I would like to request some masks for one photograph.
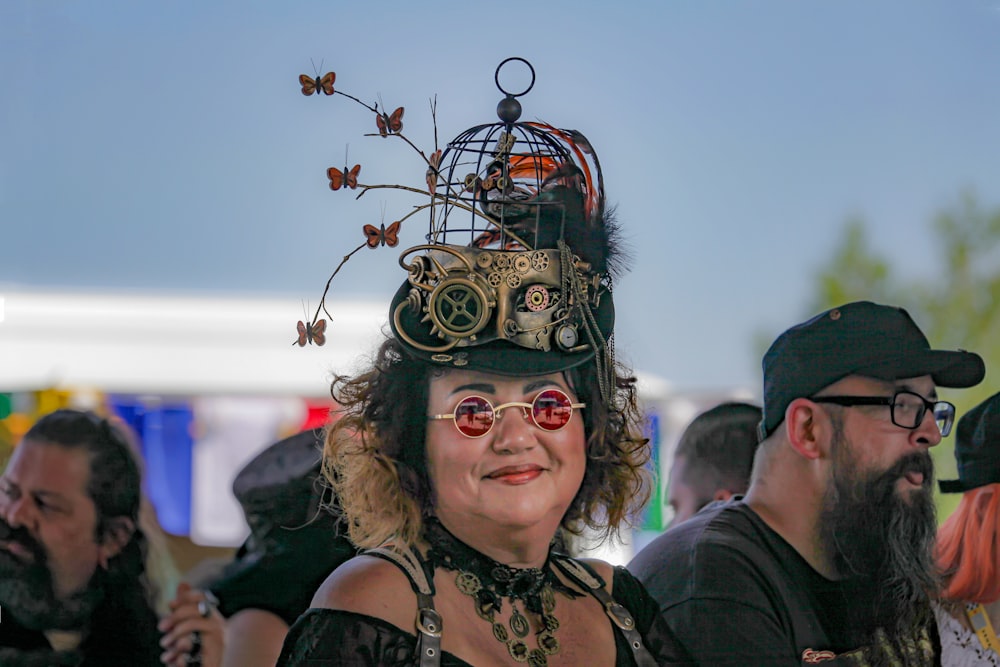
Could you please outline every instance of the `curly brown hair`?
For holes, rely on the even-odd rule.
[[[353,543],[360,548],[373,548],[391,537],[412,545],[422,533],[423,518],[433,512],[433,494],[427,468],[425,434],[430,378],[447,370],[410,357],[395,338],[389,338],[378,348],[371,369],[357,376],[335,376],[330,392],[339,405],[339,418],[327,432],[324,456],[324,473],[334,489],[339,511]],[[595,364],[588,362],[564,372],[570,384],[589,408],[582,411],[587,441],[587,464],[582,484],[561,522],[562,528],[577,536],[590,527],[603,539],[611,538],[648,502],[651,480],[646,465],[650,457],[649,440],[642,435],[642,417],[638,406],[635,379],[617,367],[611,405],[603,400]]]

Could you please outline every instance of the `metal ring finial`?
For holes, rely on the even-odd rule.
[[[495,74],[495,82],[498,89],[507,96],[514,98],[525,95],[533,88],[535,81],[535,71],[532,65],[526,59],[519,57],[510,57],[501,62],[496,69]],[[518,61],[523,63],[529,68],[531,75],[531,81],[525,90],[519,93],[512,93],[504,89],[500,83],[499,78],[499,73],[503,66],[512,61]]]

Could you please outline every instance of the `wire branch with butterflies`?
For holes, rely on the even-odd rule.
[[[354,101],[374,117],[375,129],[362,135],[400,139],[422,158],[424,185],[361,182],[362,162],[350,167],[345,155],[344,168],[328,167],[326,173],[331,191],[356,190],[355,200],[374,190],[397,190],[421,196],[424,200],[387,226],[384,211],[381,224],[362,224],[363,242],[342,257],[327,282],[310,324],[301,323],[295,344],[323,343],[326,322],[320,316],[332,319],[325,302],[334,278],[353,255],[365,248],[396,247],[403,224],[416,214],[425,213],[430,217],[425,242],[433,246],[450,243],[458,236],[461,246],[510,250],[555,247],[557,240],[572,237],[580,247],[591,247],[590,237],[603,234],[604,197],[600,166],[588,141],[578,131],[560,129],[541,121],[516,123],[521,113],[517,98],[532,88],[514,94],[498,86],[506,97],[496,109],[500,122],[471,127],[448,142],[444,149],[439,147],[435,98],[429,102],[434,131],[434,150],[425,153],[403,133],[404,106],[400,106],[390,113],[382,102],[370,103],[336,88],[336,73],[298,76],[303,96],[341,96]],[[583,221],[567,228],[567,221]]]
[[[428,197],[429,201],[414,206],[412,210],[387,226],[383,222],[378,226],[364,223],[362,230],[366,240],[343,257],[329,278],[311,322],[298,322],[298,335],[293,344],[303,346],[308,343],[324,345],[326,321],[319,317],[323,314],[332,319],[325,302],[333,280],[347,261],[363,248],[374,249],[383,246],[395,247],[398,243],[398,235],[403,223],[414,215],[429,210],[432,229],[436,214],[434,206],[447,199],[449,207],[458,207],[476,215],[482,215],[458,196],[460,190],[469,184],[463,183],[450,183],[441,176],[442,151],[438,146],[438,135],[436,117],[436,100],[432,99],[430,103],[434,135],[434,150],[428,155],[409,139],[403,132],[404,107],[400,106],[390,113],[378,103],[370,104],[335,87],[336,73],[331,71],[314,78],[302,73],[298,78],[303,96],[322,95],[331,96],[340,95],[358,104],[374,115],[376,130],[362,136],[395,137],[403,141],[418,154],[426,165],[425,176],[426,189],[398,184],[364,184],[359,181],[362,167],[360,163],[349,168],[346,158],[344,168],[330,167],[326,170],[330,190],[360,190],[355,198],[359,199],[371,190],[400,190]],[[443,186],[448,196],[437,190]]]

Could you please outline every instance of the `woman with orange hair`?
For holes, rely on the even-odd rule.
[[[958,508],[940,528],[938,534],[937,559],[944,577],[944,587],[935,610],[941,642],[943,665],[958,667],[978,665],[1000,665],[1000,644],[995,623],[1000,621],[1000,392],[977,406],[958,422],[955,451],[960,479],[938,482],[944,493],[964,492]]]

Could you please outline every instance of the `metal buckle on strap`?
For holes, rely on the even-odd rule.
[[[417,647],[419,654],[419,667],[440,667],[441,655],[440,646],[443,623],[441,617],[432,607],[419,606],[415,625],[419,636]]]
[[[627,610],[620,604],[612,600],[605,602],[605,610],[607,614],[616,625],[623,630],[628,631],[635,629],[635,622]]]
[[[428,636],[437,638],[441,637],[442,625],[443,625],[441,617],[434,609],[420,608],[418,612],[416,628],[420,633]]]

